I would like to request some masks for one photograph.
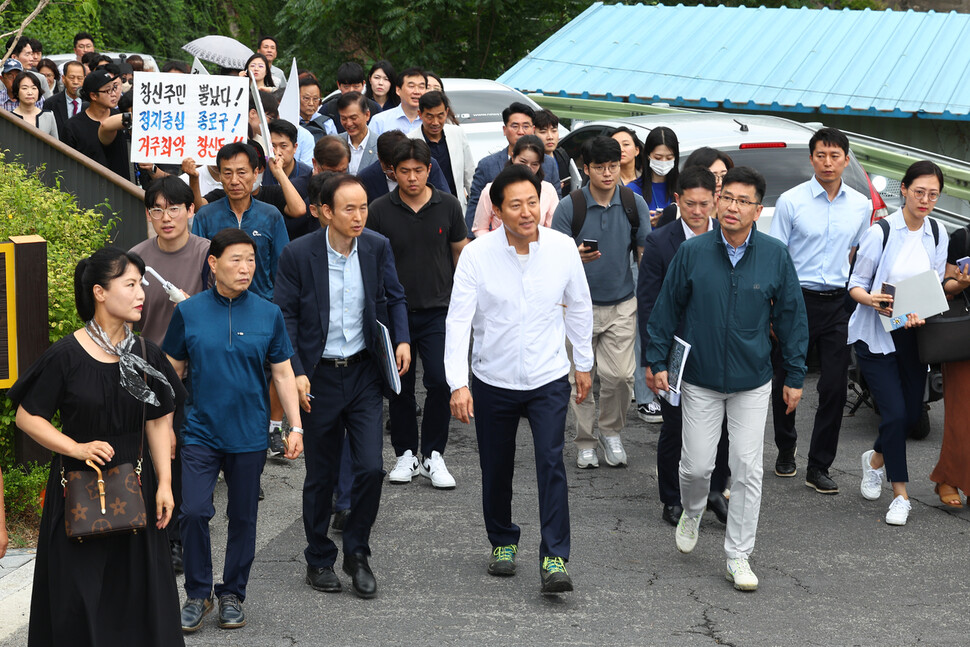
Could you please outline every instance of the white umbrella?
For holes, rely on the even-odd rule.
[[[214,63],[228,68],[243,69],[248,58],[254,54],[252,50],[235,39],[220,35],[210,35],[196,39],[184,45],[182,49],[202,60]]]

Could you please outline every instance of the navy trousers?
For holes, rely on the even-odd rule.
[[[808,290],[803,290],[809,329],[809,346],[817,349],[820,368],[817,390],[819,399],[808,454],[808,468],[829,469],[835,459],[847,395],[848,366],[850,359],[850,351],[847,342],[849,314],[844,307],[845,296],[841,295],[836,298],[822,297]],[[787,415],[783,395],[783,388],[786,375],[779,344],[772,342],[772,361],[774,373],[772,392],[772,412],[776,446],[780,449],[792,449],[796,446],[795,411]]]
[[[311,379],[311,392],[315,395],[311,413],[303,413],[306,472],[303,493],[303,516],[307,547],[304,552],[308,565],[317,568],[332,566],[336,561],[337,547],[328,536],[333,494],[345,439],[349,442],[353,479],[351,490],[350,514],[343,534],[344,556],[360,553],[370,556],[369,537],[378,511],[384,475],[382,453],[382,408],[381,379],[375,361],[368,360],[351,366],[338,368],[319,365]]]
[[[224,472],[228,493],[227,514],[229,518],[226,553],[222,583],[215,587],[215,595],[235,594],[242,601],[246,596],[246,588],[255,554],[256,526],[260,478],[266,459],[266,450],[242,453],[223,453],[204,446],[191,444],[181,448],[183,496],[180,511],[180,522],[185,580],[185,590],[188,598],[208,598],[213,589],[213,580],[209,523],[215,512],[212,497],[219,471]]]
[[[682,412],[679,406],[671,406],[664,397],[659,397],[663,419],[657,447],[657,462],[659,495],[663,505],[681,505],[679,470],[683,442],[682,427]],[[722,432],[717,448],[714,470],[711,477],[710,492],[722,492],[726,487],[730,472],[728,465],[728,451],[729,445],[727,429],[727,421],[726,416],[722,424]]]
[[[909,429],[918,423],[923,410],[923,399],[928,366],[919,361],[916,330],[899,329],[891,333],[897,351],[887,355],[871,353],[865,342],[857,341],[855,347],[858,363],[881,417],[878,436],[873,446],[874,450],[884,456],[887,479],[891,482],[908,482],[908,473],[906,457],[906,440]]]
[[[566,376],[535,389],[524,391],[504,389],[489,385],[473,376],[472,385],[476,429],[482,475],[482,496],[484,520],[489,540],[493,547],[519,543],[520,528],[512,522],[511,510],[516,434],[520,417],[526,417],[530,424],[534,442],[541,528],[540,559],[548,556],[569,559],[570,535],[566,472],[563,460],[566,415],[571,387]]]
[[[389,412],[391,424],[391,440],[396,456],[402,456],[408,449],[418,456],[419,442],[415,407],[416,359],[420,355],[426,393],[421,428],[420,455],[428,458],[434,450],[444,455],[450,420],[450,390],[445,376],[444,361],[446,308],[409,311],[409,329],[411,337],[412,359],[412,369],[401,377],[401,393],[389,401]]]

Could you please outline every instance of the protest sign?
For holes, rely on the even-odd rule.
[[[241,77],[135,72],[133,83],[133,107],[131,159],[133,163],[180,164],[185,157],[193,157],[198,165],[214,165],[218,151],[223,145],[234,142],[245,142],[247,137],[249,98],[247,80]]]

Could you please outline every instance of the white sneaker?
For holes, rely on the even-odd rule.
[[[453,489],[457,485],[455,480],[448,470],[441,454],[437,451],[433,451],[430,457],[425,459],[419,466],[419,471],[421,475],[430,479],[433,487],[440,489]]]
[[[699,526],[703,513],[693,517],[688,515],[685,510],[681,515],[675,531],[675,539],[677,548],[681,553],[689,554],[695,548],[698,538]]]
[[[886,524],[901,526],[907,523],[909,513],[911,510],[911,502],[901,495],[894,498],[890,505],[885,518]]]
[[[413,454],[411,450],[407,450],[398,458],[395,466],[388,475],[389,483],[402,484],[410,483],[413,477],[419,474],[419,465],[418,460]]]
[[[595,449],[590,448],[588,449],[579,449],[577,459],[577,465],[579,468],[586,469],[598,468],[599,464]]]
[[[748,560],[744,558],[727,559],[726,568],[726,579],[734,583],[734,588],[743,591],[755,591],[758,587],[758,579],[751,569]]]
[[[861,460],[863,473],[860,490],[863,497],[868,500],[876,500],[880,498],[882,490],[882,483],[885,476],[885,470],[884,466],[878,469],[871,467],[871,458],[874,454],[874,450],[869,450],[862,455]]]
[[[599,434],[598,439],[599,445],[602,449],[604,454],[604,459],[607,464],[614,467],[627,464],[627,456],[620,437],[618,436],[606,436]]]

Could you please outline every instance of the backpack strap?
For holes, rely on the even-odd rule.
[[[586,218],[587,208],[585,196],[581,189],[576,189],[569,194],[573,207],[573,216],[571,226],[572,237],[576,239],[579,235]]]
[[[640,262],[637,257],[637,238],[639,226],[639,214],[636,204],[635,193],[627,186],[619,186],[621,204],[629,222],[631,227],[631,244],[630,248],[636,262]]]

